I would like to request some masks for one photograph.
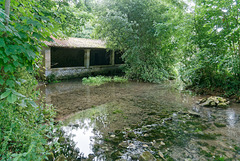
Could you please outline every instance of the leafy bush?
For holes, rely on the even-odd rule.
[[[28,1],[24,0],[11,2],[11,11],[9,19],[3,9],[4,1],[0,0],[0,119],[0,160],[40,160],[47,159],[47,154],[52,148],[54,141],[52,144],[48,143],[48,139],[51,138],[54,130],[53,119],[55,114],[52,108],[47,106],[45,107],[39,99],[39,93],[36,89],[37,82],[34,77],[36,71],[39,67],[39,63],[41,59],[40,51],[42,46],[44,45],[43,41],[50,40],[50,36],[55,29],[56,28],[52,25],[53,19],[50,17],[45,17],[42,11],[46,11],[45,8],[35,1]],[[55,145],[57,151],[57,145]]]
[[[0,134],[0,142],[1,140],[0,149],[0,159],[5,160],[41,160],[47,157],[48,152],[52,145],[48,143],[48,139],[50,139],[52,135],[54,127],[53,122],[53,118],[55,115],[55,113],[51,107],[45,107],[41,105],[38,105],[34,102],[37,102],[39,97],[39,92],[35,90],[37,82],[30,74],[23,70],[18,70],[19,75],[18,73],[17,77],[23,81],[20,81],[14,90],[9,89],[1,95],[0,108],[0,125],[1,129]],[[3,99],[7,97],[9,99]]]
[[[183,81],[195,88],[205,88],[214,90],[219,89],[223,91],[228,95],[239,94],[240,84],[240,61],[239,57],[240,51],[239,49],[240,45],[239,35],[240,37],[239,27],[239,23],[237,19],[239,4],[230,0],[212,1],[198,0],[195,5],[196,5],[192,19],[188,25],[192,26],[191,32],[187,31],[188,35],[185,43],[181,46],[184,51],[182,62],[182,68],[180,74]]]
[[[129,1],[107,0],[103,0],[100,6],[97,21],[96,30],[97,36],[105,39],[109,47],[114,49],[124,51],[124,53],[122,57],[125,62],[126,75],[130,78],[138,79],[143,81],[154,82],[158,82],[165,79],[168,79],[175,63],[177,57],[174,51],[177,43],[174,36],[172,34],[176,29],[177,24],[175,20],[181,18],[178,13],[179,9],[183,5],[179,2],[150,0],[133,0]]]

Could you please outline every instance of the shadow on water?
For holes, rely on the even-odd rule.
[[[144,158],[145,152],[149,152],[150,157],[165,160],[183,160],[187,159],[196,160],[222,160],[227,159],[232,160],[236,160],[240,158],[240,137],[240,127],[239,119],[240,109],[238,104],[232,104],[230,108],[226,109],[208,108],[199,107],[194,103],[200,98],[176,90],[173,82],[169,82],[162,84],[155,84],[131,82],[124,84],[111,83],[98,86],[83,86],[79,80],[52,84],[41,90],[46,94],[46,102],[52,104],[56,107],[58,115],[56,120],[62,120],[63,124],[62,129],[64,137],[69,139],[78,154],[74,160],[98,160],[115,160],[119,159],[128,160],[138,160]],[[61,145],[66,145],[66,142]]]

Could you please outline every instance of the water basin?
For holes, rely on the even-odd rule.
[[[82,85],[81,80],[74,80],[72,81],[50,84],[46,88],[42,89],[46,96],[46,103],[53,104],[57,111],[57,120],[63,121],[62,129],[65,133],[65,136],[69,136],[73,141],[82,154],[82,160],[91,156],[93,160],[115,160],[119,159],[130,160],[138,160],[141,155],[146,151],[150,152],[155,158],[171,160],[183,160],[187,159],[196,160],[207,160],[228,159],[237,160],[240,156],[239,150],[240,140],[240,125],[239,120],[240,108],[239,104],[232,104],[228,109],[208,108],[204,108],[196,105],[195,102],[201,97],[197,96],[193,96],[188,93],[177,90],[174,82],[166,82],[161,84],[157,84],[130,82],[125,84],[115,83],[110,83],[99,86],[92,86]]]

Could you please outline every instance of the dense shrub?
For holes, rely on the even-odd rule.
[[[36,90],[37,81],[33,78],[39,67],[39,61],[41,60],[40,51],[43,45],[43,41],[51,39],[49,37],[54,29],[51,18],[45,17],[42,12],[45,8],[37,3],[39,1],[27,1],[23,0],[17,1],[11,1],[11,9],[10,16],[6,15],[3,9],[4,1],[0,0],[0,81],[0,143],[0,160],[42,160],[46,157],[49,150],[54,143],[48,143],[48,139],[52,137],[53,129],[53,121],[54,113],[52,108],[44,107],[39,99],[39,94]]]
[[[185,39],[185,43],[180,47],[184,50],[182,62],[181,77],[183,81],[192,86],[198,88],[207,88],[211,90],[220,89],[228,95],[234,94],[239,94],[240,84],[240,61],[239,57],[240,53],[240,41],[239,39],[240,35],[239,22],[238,17],[240,4],[231,0],[224,0],[210,1],[200,0],[195,3],[194,15],[193,13],[190,23],[185,26],[192,26],[191,32],[185,30],[184,34],[188,33],[187,39]]]
[[[130,1],[122,0],[121,1],[115,0],[103,0],[98,9],[96,30],[97,36],[105,39],[109,47],[118,50],[124,51],[123,58],[125,62],[126,75],[131,78],[151,82],[158,82],[165,79],[168,79],[173,70],[173,65],[175,64],[178,57],[174,51],[177,43],[174,33],[178,24],[176,20],[181,18],[180,9],[183,3],[174,1],[142,0],[134,0]]]
[[[47,157],[48,152],[52,145],[48,143],[48,139],[50,139],[52,135],[54,127],[53,122],[53,118],[55,114],[52,108],[40,105],[39,99],[39,91],[36,90],[37,81],[30,74],[23,70],[18,70],[16,75],[21,81],[15,86],[15,90],[8,89],[1,95],[0,108],[0,125],[1,129],[0,134],[0,158],[3,160],[41,160]],[[14,94],[16,98],[10,98],[9,95]],[[14,103],[11,99],[15,99]],[[34,102],[39,102],[38,105]],[[6,96],[9,99],[5,99]]]

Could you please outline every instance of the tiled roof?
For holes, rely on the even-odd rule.
[[[70,38],[60,39],[52,38],[53,40],[53,42],[45,42],[46,44],[47,45],[51,47],[57,47],[74,48],[78,48],[91,49],[98,48],[105,49],[106,47],[105,42],[101,40],[90,39],[80,38],[76,38],[68,37]]]

